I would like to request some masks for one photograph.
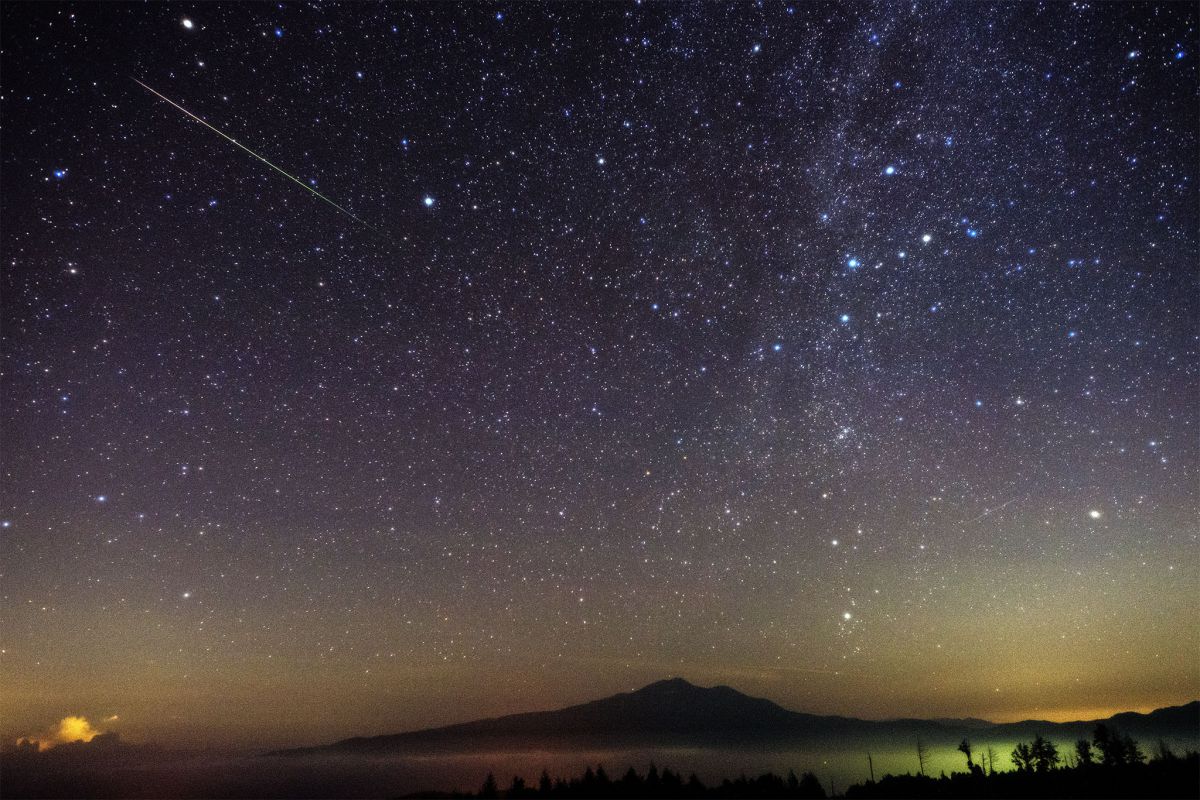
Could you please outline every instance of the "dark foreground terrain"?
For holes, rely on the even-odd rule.
[[[192,753],[126,743],[112,733],[39,752],[35,745],[7,749],[0,756],[0,796],[7,798],[371,798],[411,796],[600,798],[605,797],[722,798],[755,797],[1200,797],[1200,771],[1194,751],[1200,746],[1200,702],[1145,713],[1122,713],[1101,721],[1058,723],[1042,721],[996,724],[981,720],[862,720],[801,714],[726,687],[704,688],[676,679],[566,709],[515,715],[423,731],[348,739],[331,745],[266,753]],[[654,763],[672,767],[610,774],[600,767],[579,774],[584,764],[644,765]]]

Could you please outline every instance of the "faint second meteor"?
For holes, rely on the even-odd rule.
[[[377,233],[381,233],[377,228],[354,214],[350,211],[314,189],[303,181],[287,172],[264,157],[249,148],[151,87],[137,79],[132,78],[137,84],[236,146],[303,188],[321,200],[355,221]]]

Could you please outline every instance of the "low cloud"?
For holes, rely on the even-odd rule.
[[[39,751],[46,750],[61,744],[67,744],[80,741],[88,742],[105,732],[94,727],[88,719],[82,716],[66,716],[42,735],[22,737],[18,740],[18,745],[29,747],[36,746]],[[115,721],[118,717],[114,715],[106,721]]]

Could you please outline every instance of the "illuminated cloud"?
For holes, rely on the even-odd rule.
[[[36,745],[39,750],[45,750],[60,744],[66,744],[79,741],[88,742],[104,732],[93,727],[86,717],[72,715],[63,718],[45,734],[41,736],[35,736],[21,737],[17,742]],[[105,721],[115,721],[118,717],[114,714]]]

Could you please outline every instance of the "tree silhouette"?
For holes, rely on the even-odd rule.
[[[975,772],[975,766],[972,757],[972,747],[968,739],[964,738],[959,745],[957,749],[965,755],[969,772]]]
[[[1093,756],[1091,743],[1085,739],[1081,739],[1075,742],[1075,753],[1080,766],[1085,768],[1093,764]]]
[[[1124,762],[1122,743],[1117,738],[1113,737],[1106,725],[1101,723],[1096,726],[1093,733],[1093,742],[1100,755],[1101,764],[1105,766],[1117,766]]]
[[[1023,772],[1032,771],[1035,761],[1030,745],[1021,741],[1015,747],[1011,754],[1011,758],[1017,770]]]
[[[495,778],[493,774],[489,772],[486,777],[479,794],[480,798],[498,798],[498,790]]]
[[[1060,757],[1056,746],[1050,741],[1037,734],[1031,746],[1031,750],[1034,760],[1034,769],[1039,772],[1047,772],[1057,767]]]
[[[1138,743],[1127,734],[1122,737],[1122,747],[1125,757],[1125,763],[1130,764],[1145,762],[1146,757],[1140,749]]]
[[[1109,730],[1102,722],[1095,729],[1093,735],[1093,742],[1100,755],[1102,765],[1111,767],[1145,762],[1145,756],[1140,749],[1137,742],[1127,734],[1123,735]]]
[[[917,752],[919,772],[920,775],[924,775],[927,758],[927,751],[924,744],[921,740],[917,740],[916,746]]]
[[[797,796],[803,798],[825,798],[825,792],[818,779],[812,772],[804,772],[800,779]]]

